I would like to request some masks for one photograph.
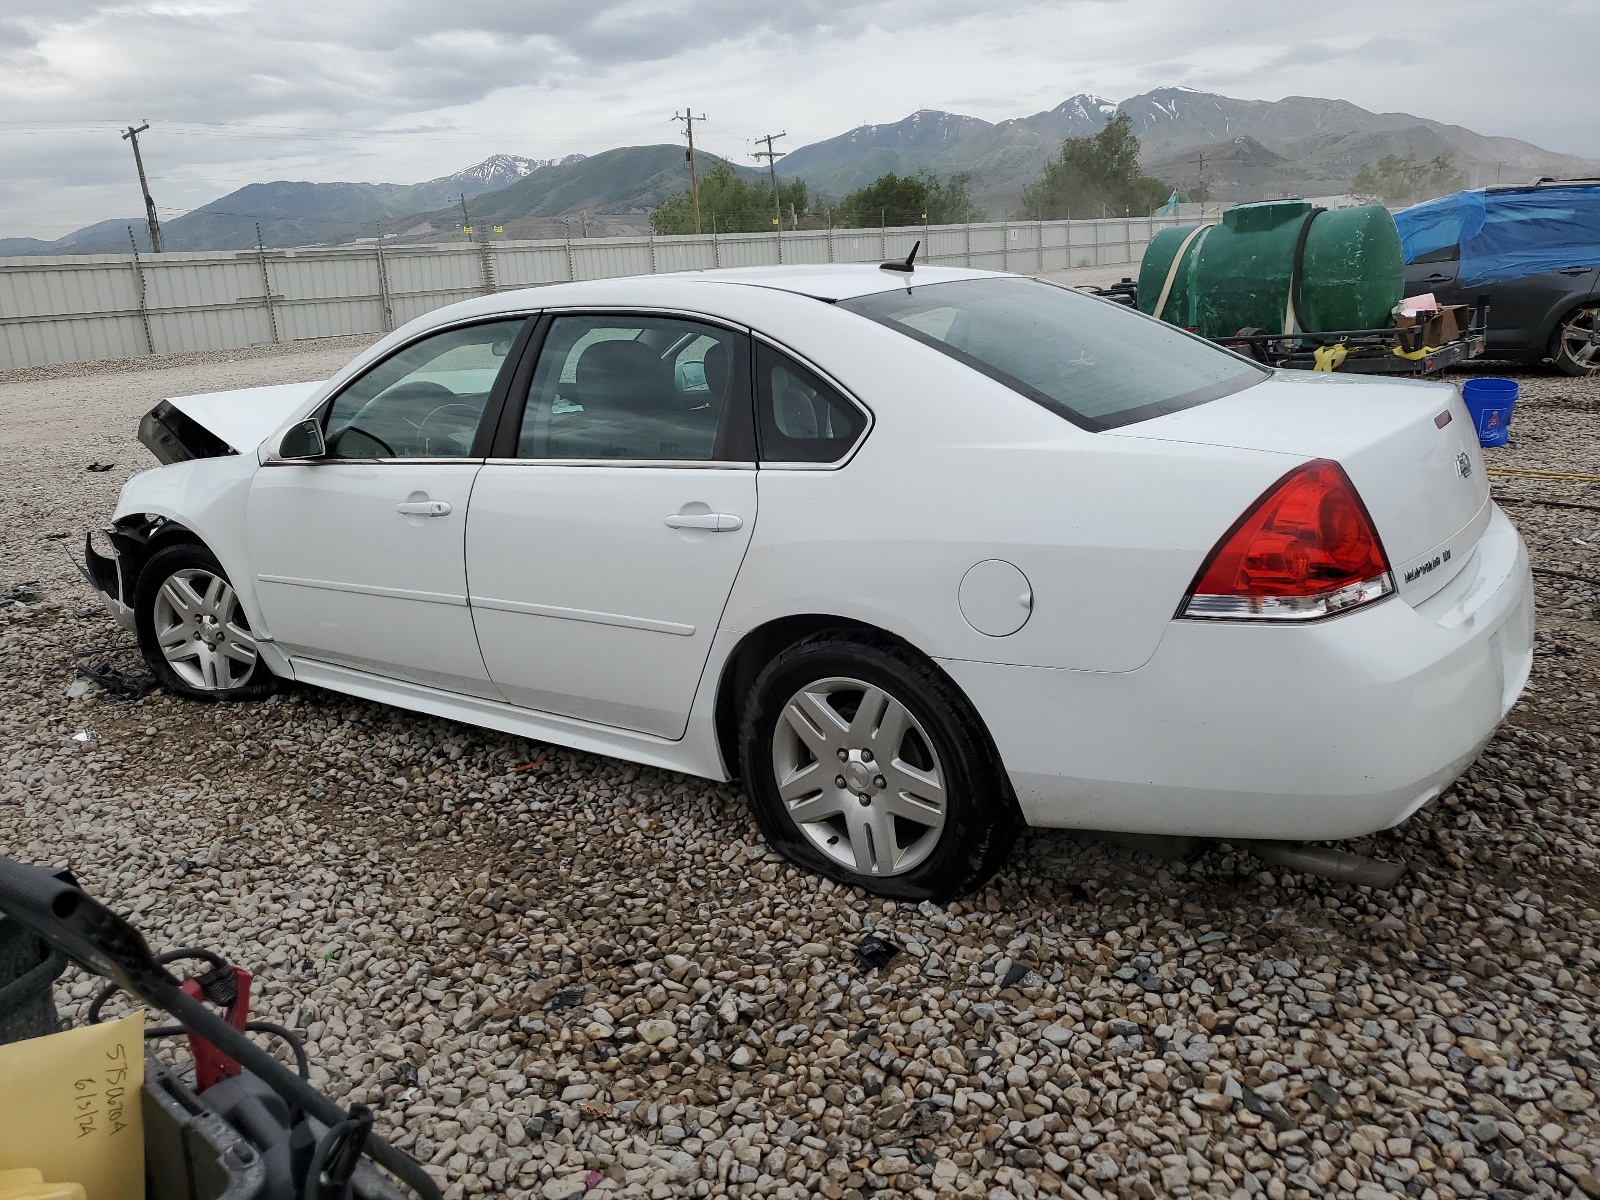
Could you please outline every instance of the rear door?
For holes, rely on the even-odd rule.
[[[682,736],[706,658],[756,520],[756,474],[749,385],[749,337],[744,331],[684,317],[625,313],[568,313],[548,319],[531,380],[514,383],[496,452],[477,477],[467,525],[467,571],[474,621],[490,677],[509,701],[520,706],[673,739]]]

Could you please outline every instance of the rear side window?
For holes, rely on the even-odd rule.
[[[756,348],[758,438],[761,460],[773,463],[832,463],[846,456],[867,426],[866,414],[815,373],[760,342]]]
[[[1010,387],[1075,424],[1092,431],[1110,429],[1201,404],[1249,387],[1268,377],[1270,372],[1181,329],[1064,288],[1027,279],[991,278],[918,286],[844,300],[838,306],[878,321],[948,355]]]

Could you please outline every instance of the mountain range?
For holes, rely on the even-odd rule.
[[[1218,200],[1262,199],[1284,194],[1333,194],[1347,191],[1357,169],[1388,154],[1453,155],[1471,183],[1515,182],[1543,175],[1592,175],[1600,173],[1600,162],[1552,152],[1518,139],[1484,136],[1469,129],[1403,113],[1374,113],[1342,100],[1290,96],[1279,101],[1249,101],[1172,86],[1117,102],[1082,93],[1047,111],[996,123],[925,109],[892,124],[867,125],[796,150],[779,161],[780,174],[804,177],[814,190],[837,195],[865,185],[888,170],[900,174],[969,172],[973,196],[996,217],[1016,209],[1023,186],[1037,177],[1065,138],[1097,134],[1118,111],[1129,114],[1146,172],[1178,188],[1197,184],[1203,155],[1207,194]]]
[[[258,224],[265,245],[285,246],[344,240],[360,234],[375,236],[374,222],[403,217],[503,189],[541,169],[580,163],[585,156],[576,154],[557,160],[497,154],[461,171],[417,184],[276,182],[251,184],[162,224],[164,250],[199,250],[253,247],[256,243]],[[141,252],[151,249],[144,216],[96,222],[53,242],[26,238],[0,238],[0,255],[127,252],[131,225]]]
[[[1079,94],[1046,111],[998,122],[935,110],[921,110],[895,123],[862,126],[794,150],[777,162],[781,176],[806,179],[812,193],[838,198],[886,173],[969,174],[971,195],[995,219],[1016,212],[1023,189],[1056,154],[1063,139],[1095,134],[1120,111],[1129,114],[1147,174],[1186,190],[1203,181],[1208,198],[1222,201],[1346,193],[1357,170],[1389,154],[1452,155],[1472,186],[1545,176],[1600,176],[1600,163],[1405,113],[1375,113],[1343,100],[1303,97],[1257,102],[1169,86],[1118,101]],[[271,246],[337,243],[384,234],[412,242],[461,235],[463,195],[471,222],[500,227],[506,237],[560,236],[563,231],[631,232],[648,228],[648,211],[690,182],[682,146],[653,144],[547,161],[499,154],[463,170],[419,184],[273,182],[249,185],[162,224],[165,250],[244,248],[261,241]],[[148,248],[143,217],[98,222],[58,239],[0,238],[0,255],[126,252],[130,225],[143,251]],[[736,165],[745,177],[758,182],[764,172]],[[720,160],[701,154],[702,171]]]

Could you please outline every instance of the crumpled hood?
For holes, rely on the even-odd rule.
[[[175,397],[171,398],[158,407],[170,406],[219,439],[236,453],[247,453],[255,450],[263,440],[285,423],[322,387],[325,381],[312,381]],[[197,452],[190,457],[205,457]]]

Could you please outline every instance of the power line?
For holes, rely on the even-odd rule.
[[[702,233],[694,143],[694,122],[699,121],[703,122],[707,119],[703,113],[697,117],[692,114],[692,106],[686,108],[683,114],[674,114],[672,121],[683,121],[688,144],[687,157],[691,178],[691,191],[696,235]]]
[[[785,131],[777,134],[768,133],[754,140],[766,142],[766,150],[753,152],[752,157],[758,160],[765,158],[768,162],[775,209],[775,217],[774,224],[781,229],[782,222],[781,199],[775,172],[775,160],[787,152],[773,150],[774,140],[788,136]]]
[[[152,252],[158,254],[162,252],[160,229],[155,205],[148,186],[137,135],[151,128],[147,122],[136,128],[130,125],[122,135],[123,139],[131,142],[142,193],[147,212],[147,219]]]

